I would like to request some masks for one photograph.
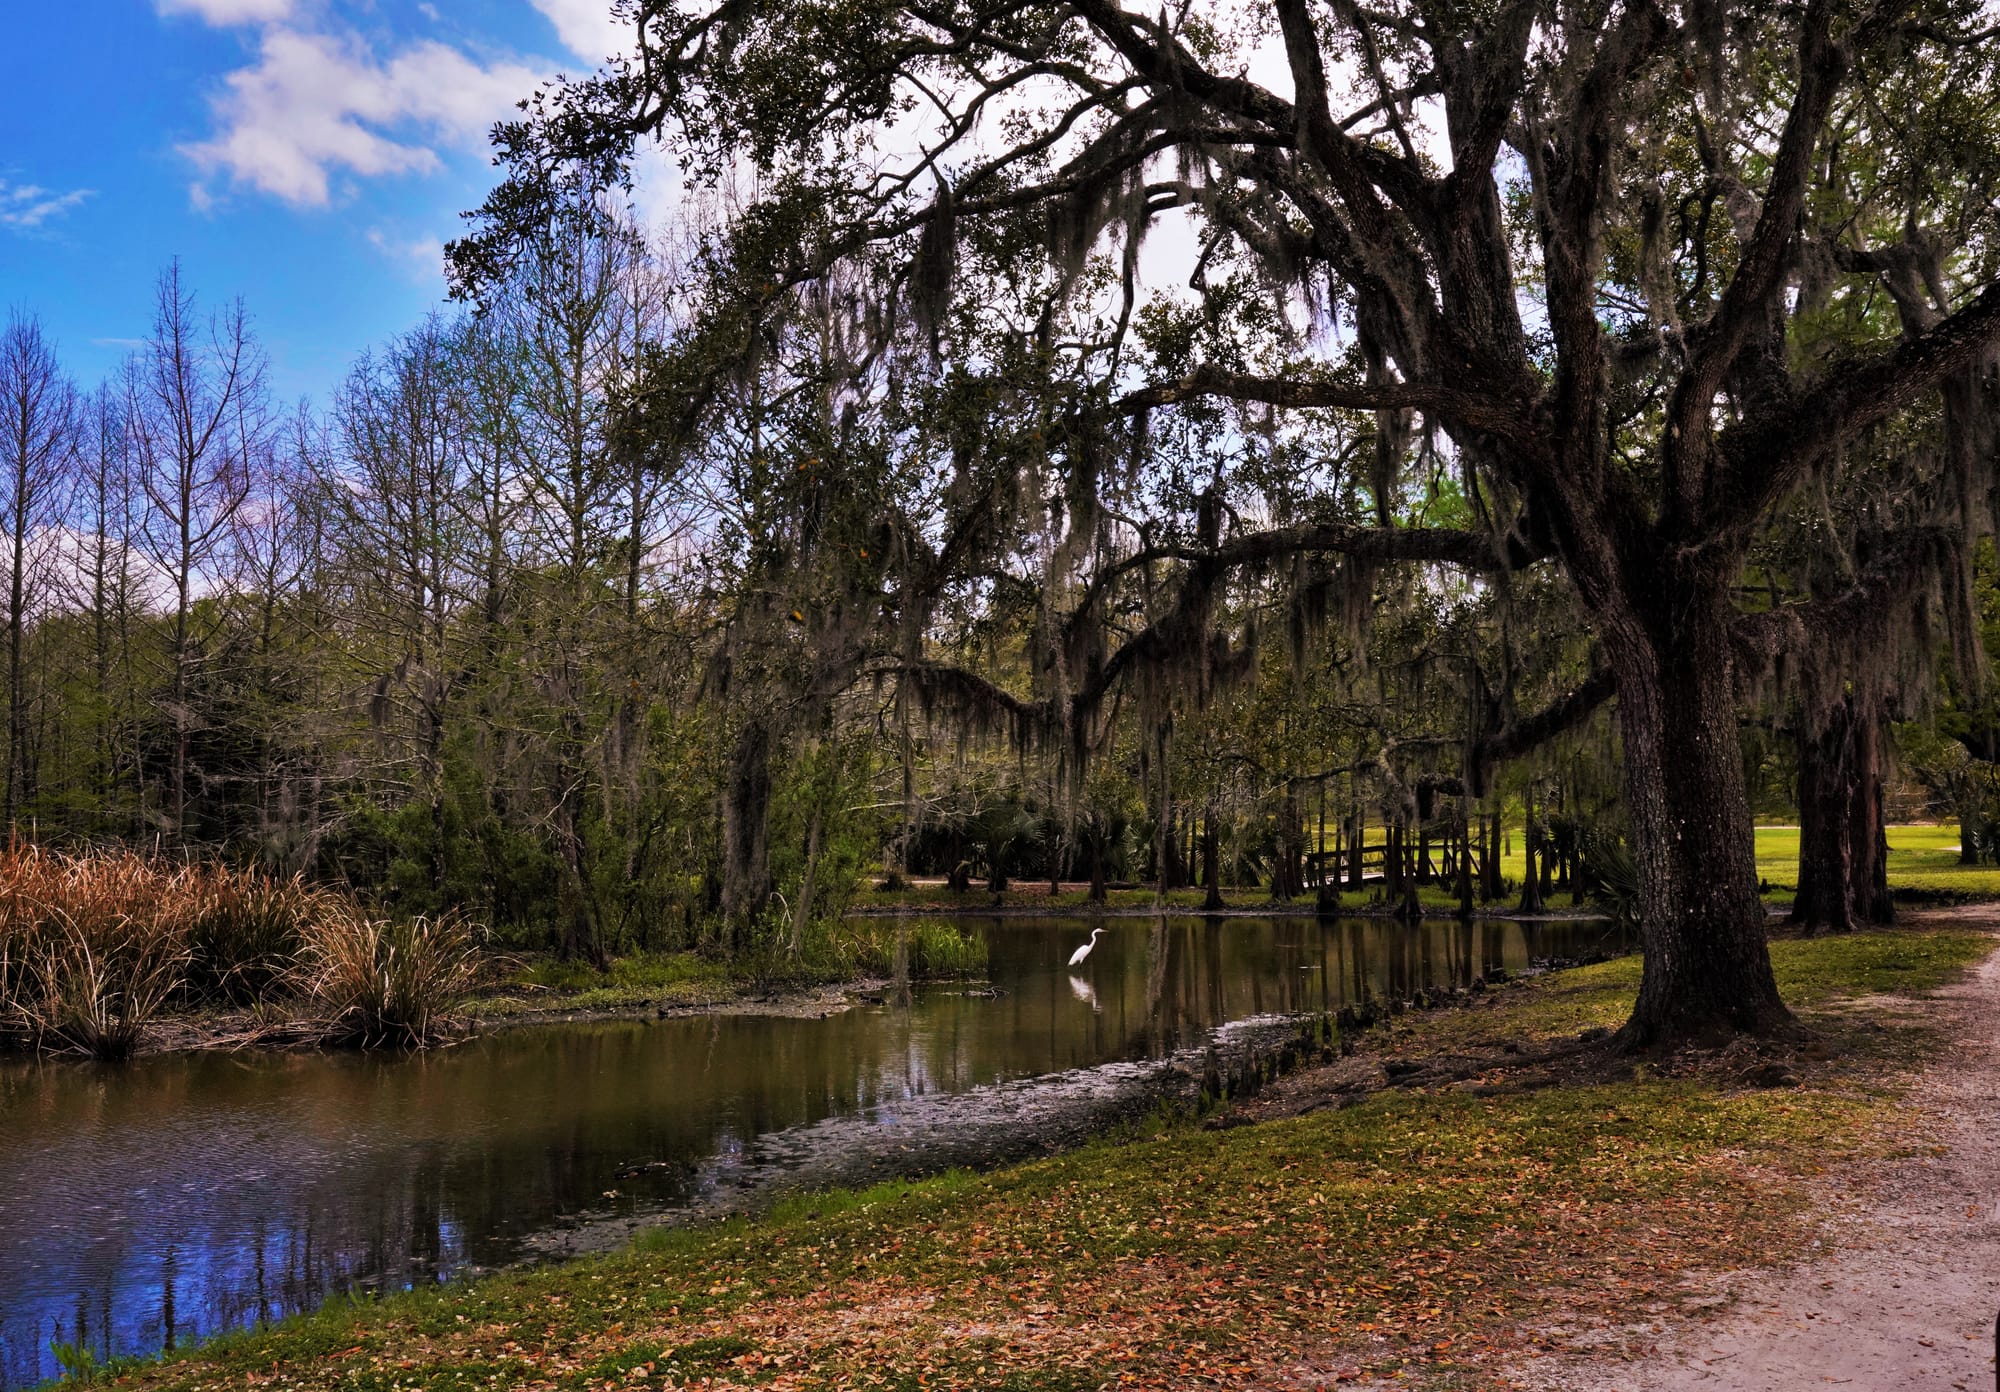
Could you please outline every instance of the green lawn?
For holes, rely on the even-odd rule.
[[[1960,866],[1958,828],[1954,824],[1893,826],[1889,828],[1889,879],[1892,889],[1947,894],[1967,898],[2000,897],[2000,867],[1988,865]],[[1789,897],[1796,887],[1799,832],[1796,827],[1758,827],[1755,834],[1758,875],[1779,897]]]

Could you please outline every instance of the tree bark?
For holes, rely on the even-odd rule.
[[[1871,704],[1850,696],[1835,705],[1820,729],[1800,738],[1799,800],[1801,829],[1797,895],[1788,920],[1812,932],[1846,932],[1861,924],[1892,924],[1895,915],[1886,880],[1886,834],[1882,823],[1881,720]]]
[[[1881,758],[1882,722],[1880,713],[1871,705],[1856,712],[1851,743],[1853,773],[1848,814],[1850,853],[1849,899],[1852,906],[1851,916],[1856,922],[1888,926],[1895,921],[1894,905],[1887,888],[1886,865],[1887,848]]]
[[[1490,903],[1500,898],[1503,892],[1501,869],[1502,831],[1502,816],[1497,810],[1485,819],[1484,841],[1481,858],[1481,888],[1480,895],[1482,902]]]
[[[1796,895],[1787,921],[1802,926],[1808,933],[1849,931],[1853,928],[1852,861],[1853,853],[1851,805],[1854,799],[1851,719],[1848,703],[1841,701],[1819,730],[1801,730],[1797,795],[1800,817],[1800,835]]]
[[[1644,956],[1641,989],[1622,1037],[1631,1047],[1658,1048],[1738,1033],[1769,1033],[1791,1019],[1777,992],[1769,958],[1737,728],[1725,584],[1663,586],[1649,622],[1613,622],[1605,627],[1606,651],[1617,677],[1620,725],[1625,755],[1624,780],[1639,890]]]
[[[1534,793],[1530,791],[1525,801],[1526,819],[1524,830],[1525,869],[1519,911],[1523,913],[1540,913],[1543,909],[1542,877],[1538,863],[1538,831]]]
[[[1350,824],[1352,829],[1350,840],[1350,859],[1348,867],[1348,883],[1350,888],[1358,891],[1363,886],[1365,877],[1365,816],[1358,804],[1353,810]]]
[[[722,802],[723,860],[722,911],[730,937],[737,948],[743,947],[749,929],[762,914],[771,894],[768,848],[770,783],[770,734],[763,722],[749,718],[741,727],[733,750]]]
[[[1385,845],[1383,865],[1384,893],[1389,901],[1400,901],[1402,889],[1404,856],[1403,851],[1404,827],[1398,819],[1385,826]]]
[[[1201,844],[1201,872],[1205,889],[1204,910],[1217,911],[1225,907],[1221,890],[1219,868],[1219,839],[1212,805],[1204,814]]]
[[[1465,800],[1461,797],[1457,824],[1456,885],[1458,901],[1458,915],[1461,920],[1469,920],[1473,915],[1474,899],[1470,820]]]

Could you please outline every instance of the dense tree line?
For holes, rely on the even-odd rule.
[[[418,910],[462,903],[588,956],[655,930],[699,894],[703,854],[676,802],[702,781],[702,735],[689,715],[702,675],[689,655],[704,612],[687,601],[689,494],[671,478],[625,466],[605,444],[607,405],[639,343],[659,333],[661,275],[631,235],[581,238],[524,267],[494,314],[431,319],[359,360],[331,403],[287,411],[270,399],[261,350],[244,306],[205,307],[173,266],[160,279],[150,336],[117,377],[86,393],[72,384],[35,319],[16,314],[0,342],[9,577],[5,819],[16,834],[205,852],[347,880]]]
[[[843,360],[832,305],[775,343],[754,370],[709,392],[697,428],[661,429],[642,390],[711,325],[683,322],[679,279],[601,203],[536,244],[478,314],[434,317],[360,358],[329,403],[278,407],[246,307],[206,308],[173,266],[159,280],[152,334],[115,379],[81,391],[33,317],[13,317],[4,335],[10,547],[6,818],[16,836],[214,856],[348,884],[410,913],[469,906],[507,939],[589,958],[641,946],[789,949],[865,875],[933,874],[997,889],[1011,876],[1256,887],[1290,900],[1347,873],[1313,853],[1408,827],[1411,875],[1437,878],[1447,861],[1415,850],[1465,831],[1458,755],[1467,680],[1509,703],[1574,678],[1584,640],[1559,616],[1526,651],[1499,623],[1494,599],[1429,566],[1386,570],[1370,594],[1303,598],[1279,572],[1216,593],[1207,624],[1233,635],[1125,704],[1078,712],[1061,739],[1026,715],[1047,680],[1031,654],[1051,615],[1043,566],[1077,541],[1020,476],[1021,461],[1080,447],[1064,381],[989,307],[993,370],[947,374]],[[1262,507],[1287,510],[1354,440],[1345,427],[1288,436],[1218,420],[1160,435],[1150,463],[1089,502],[1215,526],[1216,472],[1245,450],[1261,455]],[[1126,625],[1176,598],[1129,556],[1077,580]],[[1467,507],[1451,479],[1398,504],[1438,518]],[[884,410],[866,417],[839,395],[876,371]],[[1361,476],[1347,476],[1334,516],[1374,507]],[[1477,792],[1481,827],[1499,814],[1498,786]]]

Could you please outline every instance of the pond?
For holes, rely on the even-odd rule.
[[[119,1067],[77,1062],[0,1062],[0,1390],[54,1375],[52,1343],[80,1343],[101,1356],[151,1351],[308,1308],[343,1290],[397,1288],[609,1244],[643,1223],[749,1207],[789,1186],[848,1183],[1003,1159],[1070,1142],[1150,1096],[1164,1067],[1252,1023],[1469,979],[1477,973],[1622,948],[1605,923],[1570,922],[1397,925],[1383,920],[1114,918],[1083,968],[1064,966],[1093,925],[1071,919],[962,919],[989,942],[991,994],[946,985],[816,1018],[728,1015],[522,1027],[417,1056],[249,1053],[158,1056]]]

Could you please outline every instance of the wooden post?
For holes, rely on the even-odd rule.
[[[1365,816],[1362,808],[1357,800],[1352,810],[1351,825],[1353,829],[1350,841],[1349,886],[1358,891],[1364,883],[1365,829]]]

